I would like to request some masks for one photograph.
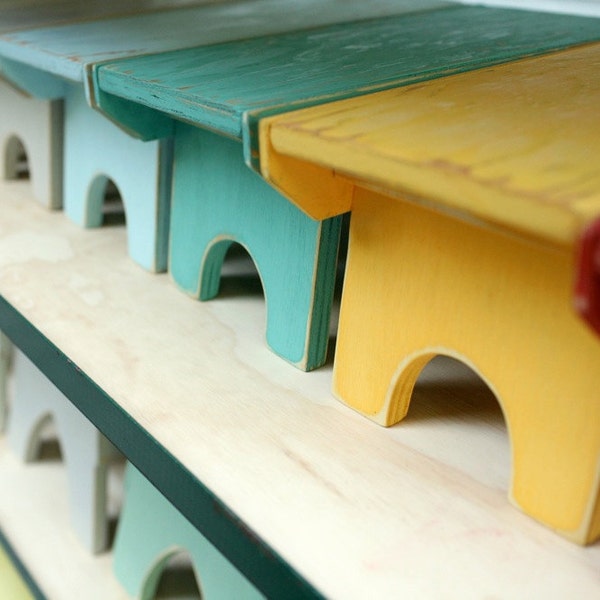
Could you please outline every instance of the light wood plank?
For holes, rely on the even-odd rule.
[[[171,10],[145,11],[140,14],[119,18],[42,28],[0,35],[0,55],[70,80],[83,81],[86,65],[124,57],[189,47],[201,43],[206,44],[246,38],[250,31],[252,36],[265,35],[363,18],[369,18],[422,9],[423,5],[430,6],[447,5],[443,1],[429,0],[425,3],[417,0],[372,0],[368,3],[357,0],[345,0],[342,12],[339,2],[316,0],[236,0],[232,1],[202,2],[200,6],[179,6]]]
[[[2,212],[0,223],[0,292],[166,448],[286,560],[329,598],[441,597],[447,592],[463,597],[562,598],[575,592],[582,599],[597,596],[600,546],[581,549],[561,539],[506,504],[510,458],[502,420],[487,392],[463,372],[430,372],[418,389],[412,421],[387,430],[377,427],[334,400],[329,393],[331,368],[305,375],[271,355],[260,341],[265,308],[259,296],[242,294],[243,287],[233,285],[221,300],[200,305],[175,290],[166,275],[148,275],[127,259],[123,230],[81,231],[60,215],[49,214],[32,201],[24,184],[1,184]],[[446,393],[440,390],[440,376],[445,382]]]

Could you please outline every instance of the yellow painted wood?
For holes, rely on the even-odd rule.
[[[0,597],[12,600],[32,600],[33,596],[2,547],[0,545]]]
[[[513,467],[512,498],[526,512],[577,542],[586,543],[600,536],[597,505],[600,456],[600,408],[597,379],[600,368],[600,346],[594,334],[569,310],[572,254],[566,250],[551,249],[469,224],[411,203],[394,201],[370,191],[357,190],[354,202],[350,247],[336,352],[334,392],[347,403],[381,423],[391,425],[406,415],[414,383],[422,368],[433,356],[441,354],[459,358],[474,368],[491,387],[502,406],[511,439]]]
[[[547,56],[521,61],[299,111],[268,119],[262,125],[263,171],[280,189],[289,186],[291,198],[316,219],[351,208],[348,194],[313,195],[308,181],[306,193],[289,184],[302,178],[290,173],[290,159],[309,161],[326,169],[319,175],[320,181],[330,179],[332,188],[340,172],[366,184],[427,199],[444,208],[557,243],[572,242],[582,226],[600,211],[600,120],[596,117],[600,96],[600,45],[594,44]]]
[[[511,499],[530,515],[579,544],[600,538],[600,406],[596,376],[600,371],[600,342],[572,308],[572,294],[579,234],[600,212],[600,122],[596,115],[600,99],[600,44],[304,110],[266,120],[261,128],[262,168],[267,178],[314,218],[352,210],[349,252],[335,358],[334,393],[353,408],[384,425],[393,425],[407,414],[414,385],[424,366],[436,355],[448,355],[467,363],[488,383],[502,407],[508,427],[512,451]],[[313,193],[317,183],[324,193]]]

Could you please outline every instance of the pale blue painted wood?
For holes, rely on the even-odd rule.
[[[217,295],[223,258],[232,241],[238,242],[246,248],[254,260],[262,280],[267,309],[266,335],[268,344],[275,352],[300,368],[308,370],[321,365],[326,355],[331,305],[341,219],[336,218],[321,222],[310,219],[244,165],[240,142],[179,122],[176,129],[175,159],[176,175],[174,180],[170,272],[177,284],[193,296],[206,300]]]
[[[85,227],[97,227],[102,224],[103,184],[109,178],[115,183],[121,194],[126,212],[129,256],[149,271],[164,271],[167,265],[172,153],[172,140],[168,138],[145,142],[132,138],[87,105],[81,86],[70,84],[65,95],[64,196],[64,210],[73,221]]]
[[[184,6],[177,9],[156,11],[157,3],[142,2],[136,15],[6,33],[0,36],[0,73],[17,86],[38,98],[65,99],[65,131],[64,204],[66,214],[76,222],[88,227],[99,226],[100,220],[98,177],[108,176],[118,184],[127,210],[129,251],[132,258],[147,270],[160,271],[166,269],[168,244],[171,153],[169,143],[152,141],[147,146],[118,134],[110,123],[104,123],[89,109],[85,110],[72,86],[76,84],[90,101],[95,97],[89,88],[93,66],[104,60],[220,42],[341,22],[439,7],[448,4],[437,0],[376,0],[366,3],[361,0],[314,0],[248,0],[216,3],[198,2],[199,6]],[[152,139],[169,137],[173,128],[170,120],[138,107],[134,112],[136,123],[150,129]],[[123,126],[125,119],[120,119],[122,100],[107,101],[109,117]],[[70,18],[79,13],[75,5],[64,9]],[[54,188],[61,189],[62,182],[53,181]],[[53,169],[53,177],[60,178],[62,174]],[[22,17],[25,21],[32,16],[27,13]]]
[[[392,17],[134,58],[98,66],[94,71],[94,99],[100,108],[146,140],[156,134],[157,122],[165,129],[164,116],[169,116],[244,142],[243,150],[247,162],[255,167],[258,155],[256,136],[257,123],[262,116],[312,104],[492,64],[600,37],[600,20],[513,11],[454,6]],[[176,144],[169,268],[176,283],[190,294],[206,300],[215,294],[227,239],[243,243],[257,262],[267,301],[267,342],[276,353],[305,371],[318,367],[326,359],[327,337],[340,223],[334,220],[320,226],[298,211],[283,209],[284,199],[242,170],[242,145],[179,124],[176,128]],[[156,110],[157,120],[153,120],[147,110]],[[301,248],[307,255],[303,261],[297,255]]]
[[[256,123],[262,116],[483,67],[600,39],[600,19],[556,14],[466,6],[453,6],[404,15],[211,46],[204,46],[122,60],[97,67],[93,92],[102,107],[102,94],[112,94],[174,117],[245,140],[248,158],[257,152]],[[148,138],[142,126],[139,133]]]
[[[7,428],[9,445],[14,452],[25,461],[35,460],[40,428],[50,416],[54,419],[62,450],[68,479],[68,490],[71,518],[74,529],[84,546],[94,553],[104,551],[108,546],[107,485],[108,465],[121,457],[116,449],[42,373],[21,351],[14,349],[14,390]]]
[[[196,529],[167,500],[133,465],[127,464],[125,483],[125,498],[115,542],[113,563],[116,576],[128,593],[139,600],[152,600],[165,565],[172,556],[184,550],[191,557],[203,600],[251,600],[263,598],[256,588]]]

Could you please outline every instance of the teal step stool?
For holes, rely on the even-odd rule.
[[[122,459],[120,453],[41,372],[21,351],[15,349],[13,370],[14,388],[7,425],[8,446],[26,463],[36,459],[41,440],[40,435],[45,424],[52,418],[55,424],[63,455],[67,474],[70,511],[73,528],[83,545],[92,553],[103,552],[109,545],[109,520],[107,512],[107,478],[110,465]]]
[[[144,140],[158,137],[157,124],[173,119],[172,130],[175,138],[169,269],[176,284],[193,297],[205,300],[217,295],[222,262],[228,247],[235,241],[243,245],[253,257],[261,277],[267,305],[266,339],[273,351],[302,370],[312,370],[325,362],[340,224],[340,217],[315,221],[303,214],[249,168],[258,169],[257,125],[262,117],[302,107],[486,66],[597,39],[600,35],[597,19],[476,7],[422,5],[423,10],[403,15],[211,46],[137,57],[99,66],[94,69],[93,90],[95,105]],[[315,186],[314,195],[328,192]]]
[[[336,0],[312,0],[300,3],[295,0],[257,0],[217,3],[198,0],[171,10],[165,9],[165,3],[146,0],[137,4],[134,16],[126,16],[2,33],[0,37],[0,74],[23,92],[47,104],[42,109],[52,115],[51,125],[39,124],[47,139],[41,150],[43,157],[32,156],[32,180],[37,182],[43,161],[49,162],[47,181],[42,186],[52,192],[36,192],[45,205],[63,208],[73,221],[85,227],[98,227],[102,222],[102,204],[109,179],[115,184],[123,201],[127,218],[129,254],[138,264],[151,271],[164,271],[167,263],[172,154],[171,133],[154,122],[156,138],[145,143],[133,138],[90,108],[88,84],[93,65],[108,60],[205,44],[209,44],[342,21],[390,14],[418,5],[416,1],[375,0],[369,3],[348,0],[342,8]],[[17,100],[8,107],[19,116],[9,121],[22,124],[27,150],[34,147],[31,137],[25,133],[26,124],[41,110],[36,102],[24,117],[27,106]],[[108,5],[117,6],[116,0],[112,0]],[[82,11],[75,10],[72,20]],[[60,153],[64,136],[64,153]]]
[[[263,598],[256,588],[222,555],[212,545],[132,464],[127,464],[125,479],[125,497],[114,546],[114,572],[126,591],[133,597],[140,600],[152,600],[166,565],[170,559],[184,551],[191,557],[202,600],[246,600]]]

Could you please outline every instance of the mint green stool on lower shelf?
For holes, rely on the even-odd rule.
[[[154,598],[163,571],[168,561],[181,552],[185,552],[191,557],[202,600],[246,600],[263,598],[256,588],[222,555],[212,545],[131,463],[126,466],[124,503],[119,523],[114,548],[114,570],[118,579],[130,595],[141,600],[150,600]]]
[[[107,513],[107,480],[109,465],[122,459],[120,453],[21,351],[15,349],[13,371],[14,389],[7,426],[9,447],[26,462],[32,462],[37,456],[44,425],[52,418],[54,422],[64,458],[68,481],[71,518],[74,530],[84,545],[93,553],[106,550],[109,540],[109,521]]]

